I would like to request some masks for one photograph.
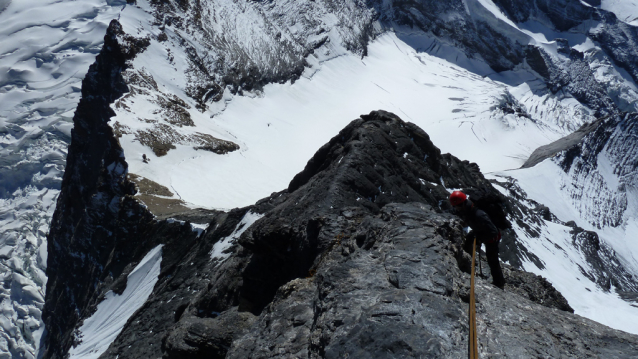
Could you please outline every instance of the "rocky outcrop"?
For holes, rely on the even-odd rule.
[[[479,187],[488,193],[498,193],[482,175],[477,165],[440,153],[423,130],[387,112],[376,111],[355,120],[318,151],[284,191],[271,195],[252,206],[223,213],[194,213],[200,223],[206,217],[209,229],[196,238],[187,222],[131,220],[127,222],[103,221],[106,230],[122,225],[137,238],[129,238],[128,247],[114,248],[112,254],[123,262],[133,263],[151,242],[165,244],[160,275],[149,300],[128,320],[122,331],[101,358],[195,358],[298,357],[302,358],[361,357],[387,357],[389,351],[395,356],[457,358],[464,355],[467,345],[467,311],[470,256],[462,250],[462,229],[457,218],[449,212],[448,188]],[[505,292],[488,284],[489,277],[477,281],[479,332],[482,355],[555,356],[571,353],[577,357],[604,356],[612,350],[628,353],[638,348],[638,338],[570,314],[571,309],[562,296],[543,278],[508,267]],[[71,293],[86,293],[87,283],[100,283],[98,291],[106,291],[109,281],[96,275],[64,289],[60,284],[51,287],[49,298]],[[49,342],[48,357],[61,357],[66,347]],[[73,274],[61,267],[50,280],[58,284]],[[49,323],[60,326],[59,318],[48,315]],[[116,273],[113,261],[105,261],[105,267]],[[223,243],[229,243],[225,252],[215,251]],[[106,243],[121,243],[120,237],[112,237]],[[124,268],[114,282],[127,274]],[[67,244],[72,253],[78,244]],[[126,258],[120,248],[129,251]]]
[[[239,312],[234,308],[218,316],[203,318],[192,316],[182,319],[170,332],[164,339],[163,346],[165,350],[165,356],[171,358],[197,359],[198,358],[224,358],[233,341],[236,337],[244,335],[249,327],[255,322],[255,316],[247,312]]]
[[[562,138],[547,145],[542,146],[536,149],[529,157],[521,167],[522,168],[527,168],[535,166],[545,160],[554,156],[560,152],[569,150],[573,147],[578,146],[585,136],[595,130],[602,123],[604,119],[600,119],[592,123],[581,126],[581,128],[565,137]]]

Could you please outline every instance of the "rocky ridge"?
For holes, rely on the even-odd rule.
[[[39,2],[36,7],[24,2],[2,1],[0,5],[0,35],[3,39],[0,45],[1,68],[0,75],[0,272],[2,311],[5,317],[0,328],[0,358],[36,358],[41,335],[45,330],[42,319],[46,281],[47,244],[46,239],[60,189],[65,166],[73,114],[81,95],[80,87],[82,79],[100,51],[105,31],[112,17],[117,17],[120,7],[112,7],[105,1],[91,0],[69,3],[52,0]]]
[[[480,187],[496,193],[475,165],[440,152],[421,129],[390,114],[379,110],[354,121],[317,152],[302,172],[292,180],[289,188],[246,208],[210,215],[209,229],[196,238],[187,222],[147,221],[138,216],[129,219],[127,230],[147,249],[153,242],[168,245],[157,284],[148,301],[136,312],[102,358],[162,357],[166,358],[292,356],[313,358],[349,356],[386,357],[388,352],[405,357],[460,357],[466,349],[469,255],[461,250],[462,230],[456,217],[448,213],[447,188]],[[478,279],[478,313],[482,355],[565,355],[603,357],[613,350],[615,357],[629,357],[638,347],[638,338],[562,311],[570,309],[561,295],[539,276],[506,268],[508,284],[504,292]],[[216,245],[235,232],[248,213],[259,213],[264,216],[248,228],[227,251],[228,258],[210,257]],[[51,343],[45,357],[61,357],[62,351]],[[555,324],[553,332],[544,325],[550,320]]]

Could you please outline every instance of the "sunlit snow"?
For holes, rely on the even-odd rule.
[[[98,306],[97,311],[89,318],[85,319],[83,324],[79,329],[80,344],[69,351],[70,359],[91,359],[98,358],[109,346],[121,331],[131,315],[141,307],[151,294],[159,276],[162,257],[162,245],[159,245],[149,252],[128,276],[126,288],[122,294],[118,295],[110,291],[106,293],[105,298]]]
[[[250,211],[246,213],[242,219],[237,225],[234,231],[228,236],[221,239],[214,244],[213,248],[210,253],[211,260],[216,260],[220,263],[226,260],[231,254],[226,252],[247,229],[255,222],[259,219],[263,217],[263,215]]]
[[[638,26],[638,0],[601,0],[601,8],[608,11],[612,12],[621,20],[635,26]]]
[[[234,97],[222,113],[210,118],[191,110],[197,130],[239,143],[241,150],[220,156],[179,144],[165,156],[156,157],[130,135],[124,135],[120,141],[125,151],[130,172],[146,177],[173,189],[180,198],[195,205],[216,208],[231,208],[249,205],[273,192],[285,188],[296,173],[300,172],[314,152],[351,121],[372,110],[384,109],[422,127],[441,150],[478,163],[485,172],[519,167],[534,149],[564,135],[566,131],[551,124],[540,125],[513,115],[493,116],[494,109],[509,96],[519,96],[521,102],[535,103],[538,114],[554,111],[566,114],[581,110],[576,102],[557,103],[534,94],[534,90],[524,80],[533,76],[522,71],[498,76],[521,84],[512,86],[477,75],[434,56],[418,52],[391,33],[380,37],[369,46],[368,56],[362,59],[354,55],[345,55],[321,64],[321,68],[310,78],[302,78],[294,83],[268,85],[258,97]],[[139,101],[131,105],[131,113],[120,110],[114,120],[126,124],[135,129],[137,117],[149,113],[146,103]],[[150,165],[142,161],[142,154],[151,155]],[[137,61],[147,61],[143,53]]]

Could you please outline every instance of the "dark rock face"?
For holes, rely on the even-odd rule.
[[[593,31],[590,31],[590,35],[595,41],[599,42],[605,51],[619,66],[627,71],[632,77],[635,82],[638,82],[638,29],[634,26],[632,26],[618,20],[614,14],[601,12],[599,16],[594,18],[602,23],[602,26]]]
[[[148,45],[148,40],[130,37],[123,34],[120,24],[113,20],[108,28],[102,53],[97,58],[83,82],[82,92],[83,97],[78,106],[74,119],[74,127],[62,187],[48,237],[47,298],[43,313],[48,333],[45,345],[45,357],[62,358],[73,342],[71,332],[80,319],[88,314],[101,292],[102,284],[112,274],[119,275],[131,261],[139,260],[150,247],[147,241],[131,243],[129,239],[135,237],[145,230],[139,223],[151,222],[153,217],[128,195],[134,194],[134,187],[126,178],[127,165],[120,146],[107,123],[113,114],[108,105],[128,90],[120,75],[127,63]]]
[[[206,358],[223,359],[231,345],[234,338],[244,334],[249,327],[254,323],[255,317],[251,314],[247,312],[239,312],[235,309],[231,309],[216,317],[212,318],[202,318],[191,316],[180,321],[165,339],[163,346],[166,357],[190,359]]]
[[[452,218],[439,215],[428,205],[411,203],[384,205],[379,217],[371,217],[368,211],[344,211],[344,223],[362,221],[360,228],[368,227],[364,221],[375,222],[374,230],[363,238],[346,234],[341,239],[335,238],[335,247],[323,255],[314,276],[291,281],[279,289],[272,303],[266,308],[259,321],[248,334],[234,343],[227,357],[236,358],[294,355],[301,358],[318,357],[385,357],[389,351],[398,356],[417,355],[451,355],[457,357],[463,352],[464,312],[461,308],[456,289],[455,277],[460,274],[450,241],[437,233],[437,227],[448,225]]]
[[[484,20],[473,17],[469,12],[474,10],[468,10],[466,2],[460,0],[448,1],[424,0],[394,1],[390,2],[374,0],[367,2],[379,13],[379,20],[391,27],[406,27],[415,28],[432,35],[446,42],[452,42],[455,46],[463,51],[471,58],[482,58],[496,71],[509,70],[522,61],[524,53],[524,46],[501,32],[499,29]]]
[[[566,31],[581,23],[583,21],[590,18],[595,10],[591,8],[584,6],[577,0],[536,0],[532,1],[512,0],[495,0],[494,2],[507,14],[509,18],[517,22],[525,22],[531,20],[535,20],[545,24],[546,19],[550,21],[550,25],[560,31]]]
[[[157,358],[162,356],[173,357],[223,356],[234,335],[241,333],[242,325],[248,325],[253,315],[249,313],[224,312],[238,302],[236,292],[228,291],[228,287],[235,288],[241,281],[241,272],[247,259],[241,257],[232,257],[221,264],[211,259],[210,252],[216,242],[231,234],[249,208],[208,216],[212,230],[205,232],[195,240],[187,242],[181,240],[173,234],[160,232],[159,237],[170,243],[171,247],[164,246],[160,274],[154,290],[148,300],[131,318],[118,337],[101,357],[108,358]],[[213,300],[217,305],[214,310],[205,311],[193,304],[203,298]],[[187,222],[183,222],[180,226],[183,232],[192,232]],[[220,330],[219,322],[231,323],[230,326]],[[163,221],[156,224],[158,231],[167,224]],[[249,209],[258,212],[258,207]],[[210,292],[222,294],[212,296]],[[212,318],[219,318],[218,322],[214,322]],[[196,213],[196,217],[201,217],[201,213]]]
[[[523,297],[547,307],[554,308],[564,311],[573,313],[574,311],[563,296],[544,278],[535,275],[531,273],[518,270],[507,266],[503,269],[507,284],[507,289]]]
[[[369,234],[362,238],[359,230],[354,235],[336,239],[335,247],[323,254],[314,277],[295,279],[279,288],[272,302],[264,309],[259,320],[246,335],[235,340],[227,358],[265,357],[340,358],[345,356],[375,358],[394,356],[452,358],[462,357],[466,351],[467,326],[466,301],[468,296],[467,277],[459,268],[460,254],[461,236],[454,217],[448,214],[439,213],[428,205],[418,203],[394,204],[384,206],[378,216],[369,217],[369,213],[347,209],[343,212],[344,219],[360,223],[359,228],[375,223]],[[507,285],[507,292],[516,291],[531,297],[534,292],[540,294],[536,301],[549,304],[553,295],[567,309],[565,300],[554,289],[535,291],[522,286],[552,288],[547,282],[531,274],[512,271],[507,274],[513,285]],[[483,286],[486,291],[501,291],[495,287]],[[512,295],[513,301],[527,301],[516,295]]]

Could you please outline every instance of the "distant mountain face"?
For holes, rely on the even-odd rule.
[[[110,289],[122,294],[127,277],[145,254],[161,242],[166,254],[168,237],[159,241],[145,239],[156,230],[151,213],[164,219],[186,213],[194,223],[208,223],[218,212],[188,210],[195,205],[223,209],[248,206],[276,191],[281,191],[323,144],[356,117],[377,108],[387,109],[425,129],[436,145],[491,172],[520,167],[533,150],[598,119],[604,119],[579,142],[555,153],[553,159],[523,172],[503,172],[495,187],[511,198],[512,235],[503,241],[503,259],[514,266],[547,276],[580,314],[605,322],[625,323],[588,314],[581,293],[560,280],[555,262],[564,261],[578,287],[609,299],[616,290],[631,299],[638,267],[634,246],[627,244],[635,225],[636,179],[633,161],[638,46],[631,11],[613,1],[512,1],[508,0],[426,1],[242,1],[198,1],[80,2],[69,12],[59,2],[31,11],[14,2],[0,3],[0,33],[11,39],[2,46],[4,73],[0,79],[2,149],[0,173],[3,268],[7,310],[12,311],[11,329],[2,328],[7,344],[0,349],[14,356],[34,355],[43,329],[40,313],[47,278],[48,357],[62,356],[73,341],[82,342],[77,330]],[[537,189],[530,173],[554,178],[558,195],[550,198]],[[78,85],[101,46],[106,25],[117,16],[99,60],[82,86]],[[49,237],[47,257],[45,237],[60,188],[61,195]],[[196,240],[195,226],[180,235],[188,244]],[[79,148],[63,159],[71,136]],[[69,122],[80,95],[83,100],[75,113],[73,136]],[[431,180],[449,189],[455,186],[447,179]],[[380,196],[379,188],[367,197]]]
[[[574,206],[581,212],[582,217],[598,228],[621,226],[631,220],[635,219],[634,200],[636,178],[636,145],[635,141],[637,120],[635,113],[630,113],[608,119],[593,132],[588,135],[578,144],[559,154],[554,160],[565,172],[568,176],[569,180],[564,183]],[[597,205],[585,205],[593,202]]]
[[[602,51],[594,56],[611,59],[618,66],[629,73],[633,80],[637,80],[635,27],[618,20],[614,14],[584,4],[575,0],[553,1],[459,1],[442,2],[433,1],[348,1],[249,2],[203,1],[192,4],[164,1],[151,2],[155,26],[162,30],[169,29],[166,36],[186,47],[188,67],[186,93],[202,104],[210,99],[219,100],[227,86],[232,93],[262,89],[264,84],[298,79],[306,68],[324,60],[350,52],[365,56],[368,42],[386,30],[396,31],[404,39],[426,35],[459,50],[470,58],[482,60],[495,71],[511,70],[525,62],[548,82],[549,88],[554,94],[564,88],[579,101],[595,111],[611,112],[614,106],[608,96],[609,89],[599,81],[589,67],[595,59],[583,54],[599,46]],[[587,38],[595,42],[597,46],[577,47]],[[543,36],[545,42],[560,40],[548,47],[541,44]]]
[[[298,79],[308,65],[307,57],[313,53],[323,60],[349,52],[364,55],[367,44],[378,31],[373,30],[374,11],[360,1],[232,2],[220,0],[207,0],[195,2],[150,1],[154,28],[163,31],[159,40],[176,44],[179,49],[176,56],[184,55],[185,75],[185,92],[203,107],[210,101],[219,102],[227,88],[233,94],[262,89],[265,84]]]

